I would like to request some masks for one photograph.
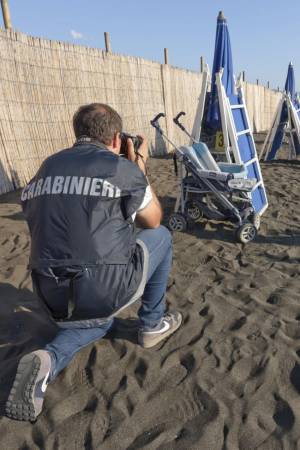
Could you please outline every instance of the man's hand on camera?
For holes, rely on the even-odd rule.
[[[136,155],[134,151],[134,147],[132,139],[128,138],[127,141],[127,159],[131,161],[135,162],[136,159]]]
[[[142,142],[138,149],[138,152],[142,157],[145,163],[147,160],[149,155],[148,150],[148,143],[146,137],[142,135],[138,135],[142,140]],[[127,150],[128,159],[135,162],[137,158],[137,156],[134,150],[134,147],[132,139],[128,138],[127,141]]]
[[[148,145],[146,137],[142,135],[138,136],[142,138],[142,143],[138,149],[138,151],[139,155],[136,154],[134,150],[134,146],[132,140],[128,137],[127,144],[127,156],[128,160],[135,162],[143,172],[144,174],[145,172],[145,164],[148,158],[149,154],[148,149]]]
[[[142,135],[138,135],[142,139],[142,143],[138,149],[138,156],[134,151],[134,146],[132,140],[128,137],[127,144],[127,156],[128,160],[136,163],[140,169],[145,175],[150,187],[152,195],[152,199],[146,208],[137,213],[137,217],[138,221],[142,227],[147,228],[156,228],[160,225],[162,217],[162,209],[159,201],[147,177],[146,168],[145,164],[147,160],[149,155],[148,150],[148,144],[146,138]]]
[[[142,140],[142,142],[139,148],[138,147],[138,152],[142,157],[144,161],[145,162],[146,162],[149,156],[148,144],[147,139],[144,135],[139,135],[139,136]]]

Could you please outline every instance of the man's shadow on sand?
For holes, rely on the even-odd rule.
[[[106,336],[104,336],[104,339],[109,339],[123,340],[128,341],[132,343],[137,344],[137,333],[139,325],[139,319],[136,317],[126,318],[122,318],[116,317],[112,328]],[[131,315],[134,316],[134,314]]]
[[[20,200],[21,193],[21,189],[14,191],[4,194],[0,195],[0,204],[19,205],[20,205],[21,201]],[[11,220],[24,221],[25,219],[23,214],[22,211],[20,211],[15,213],[7,215],[3,215],[0,217],[6,218]]]
[[[29,289],[19,289],[8,283],[0,283],[0,369],[0,416],[5,415],[5,405],[14,380],[18,363],[22,356],[37,349],[44,348],[47,343],[51,342],[59,330],[57,326],[51,319],[41,303],[35,295]],[[138,320],[134,318],[125,319],[121,318],[115,318],[114,324],[111,330],[105,337],[106,339],[121,340],[125,340],[136,343],[136,336],[138,324]]]
[[[21,201],[20,202],[21,192],[22,191],[21,189],[17,189],[7,193],[3,194],[0,195],[0,204],[11,204],[20,205]]]
[[[23,355],[39,348],[43,348],[47,343],[51,341],[57,332],[57,327],[51,320],[39,301],[33,293],[27,289],[19,289],[7,283],[0,283],[0,365],[1,369],[0,374],[0,415],[4,415],[4,409],[7,398],[15,376],[17,366],[20,359]]]

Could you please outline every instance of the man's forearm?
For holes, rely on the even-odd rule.
[[[161,204],[158,198],[155,193],[153,188],[150,184],[149,179],[148,181],[151,191],[152,195],[152,199],[157,205],[157,207],[158,205],[161,211],[161,215],[163,213],[162,210]]]
[[[147,175],[145,163],[143,159],[139,158],[136,162],[136,163],[140,169],[144,174],[145,175],[152,193],[152,199],[157,206],[159,207],[161,214],[161,219],[163,215],[163,211],[159,200],[155,192],[153,187],[151,185],[149,179]]]

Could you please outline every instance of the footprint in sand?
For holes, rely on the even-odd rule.
[[[296,362],[290,374],[290,381],[293,386],[299,395],[300,395],[300,365],[297,363]],[[298,351],[299,353],[299,350]]]
[[[273,293],[267,298],[266,302],[272,305],[279,305],[281,301],[281,295],[278,293]]]
[[[140,387],[143,387],[144,382],[146,377],[146,375],[148,368],[148,363],[143,358],[139,358],[137,364],[136,368],[134,372],[136,379]]]
[[[232,331],[236,331],[243,327],[243,325],[245,325],[247,321],[247,317],[246,316],[242,316],[232,324],[229,330]]]
[[[99,446],[103,441],[109,428],[109,417],[108,413],[98,401],[97,397],[91,397],[87,405],[81,408],[77,413],[73,414],[56,424],[55,431],[49,434],[44,444],[39,448],[45,448],[45,450],[56,448],[63,449],[83,449],[92,448],[92,443],[96,441]],[[62,403],[61,408],[65,407]]]
[[[290,430],[293,426],[295,422],[295,417],[293,412],[288,403],[276,394],[274,394],[274,397],[276,401],[276,406],[275,411],[273,417],[273,419],[278,426],[284,431],[286,432]]]

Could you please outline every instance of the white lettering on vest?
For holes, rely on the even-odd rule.
[[[41,195],[48,194],[52,193],[51,192],[51,176],[47,176],[49,177],[46,177],[42,188]]]
[[[102,196],[106,196],[110,198],[113,198],[114,196],[114,186],[110,183],[104,179],[103,186]]]
[[[91,178],[89,177],[87,177],[85,181],[84,189],[83,191],[83,195],[88,195],[89,191],[90,184],[91,182]]]
[[[66,194],[68,193],[69,183],[70,185],[71,176],[66,176],[65,182],[63,190],[63,193]]]
[[[80,195],[82,192],[83,185],[84,181],[84,177],[80,177],[74,176],[71,179],[70,189],[69,190],[69,194],[74,194]]]
[[[31,183],[31,184],[28,190],[27,197],[28,200],[32,198],[33,198],[34,194],[34,190],[35,188],[36,182],[35,182]]]
[[[35,190],[34,197],[36,197],[40,195],[41,195],[41,191],[44,180],[43,178],[42,178],[38,180],[36,184],[36,188]]]
[[[53,182],[52,190],[52,194],[58,194],[62,193],[64,181],[64,177],[62,176],[55,176]]]
[[[27,200],[27,192],[30,185],[27,185],[27,187],[26,185],[22,191],[21,197],[21,201],[23,201]]]
[[[53,176],[55,177],[47,176],[45,179],[40,177],[37,181],[33,181],[24,188],[21,195],[21,201],[29,200],[38,196],[49,194],[67,194],[86,195],[102,197],[117,198],[121,197],[121,192],[120,188],[101,178],[95,178],[80,176],[82,177],[74,176]]]
[[[93,178],[91,186],[90,195],[95,196],[100,196],[103,182],[103,180],[99,178]]]

